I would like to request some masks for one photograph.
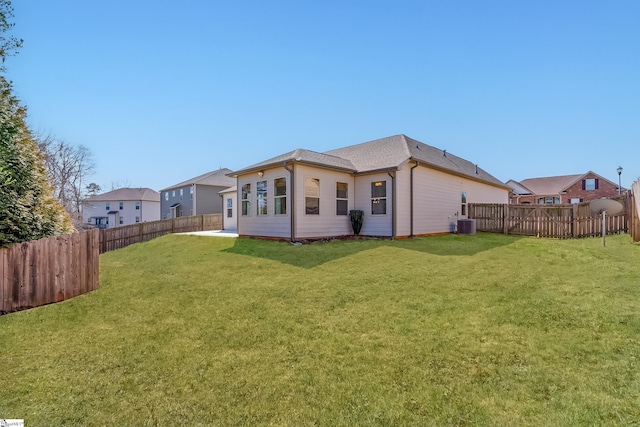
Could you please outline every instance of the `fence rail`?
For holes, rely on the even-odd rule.
[[[106,252],[123,248],[132,244],[148,241],[167,234],[197,231],[218,230],[222,229],[222,214],[205,214],[205,215],[175,218],[171,219],[148,222],[100,230],[100,253]]]
[[[476,230],[481,231],[495,232],[510,234],[557,238],[570,238],[598,236],[602,234],[602,215],[592,213],[588,203],[566,206],[488,204],[469,204],[469,218],[476,219]],[[626,205],[621,214],[605,216],[606,233],[614,233],[627,232],[629,228],[628,217],[628,209],[631,204],[630,196],[616,199]]]
[[[69,299],[99,288],[99,230],[92,230],[16,244],[0,249],[0,315]]]

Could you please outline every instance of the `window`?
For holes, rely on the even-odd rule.
[[[589,191],[598,189],[598,179],[592,179],[586,179],[582,181],[583,186],[583,190],[587,190]]]
[[[275,215],[286,215],[286,179],[284,178],[278,178],[274,180],[274,203],[275,207],[274,211]]]
[[[319,185],[319,179],[313,178],[305,178],[304,186],[305,200],[305,213],[311,215],[319,215],[319,196],[320,192]]]
[[[106,205],[106,210],[109,211],[110,209],[110,203],[108,202],[106,202],[105,207]]]
[[[191,199],[193,199],[194,189],[194,188],[192,185],[190,188],[190,195]]]
[[[140,210],[140,202],[138,201],[136,201],[135,205],[135,209],[138,210]]]
[[[140,222],[140,217],[138,216],[135,217],[135,222],[138,223]]]
[[[232,211],[233,205],[233,200],[231,197],[227,199],[227,216],[228,218],[232,218],[233,216],[233,209]]]
[[[165,192],[164,195],[165,201],[168,201],[169,199],[169,192]]]
[[[571,204],[578,204],[582,202],[582,199],[580,198],[571,198],[570,201]]]
[[[466,216],[467,214],[467,203],[466,192],[462,192],[461,195],[461,214],[462,216]]]
[[[123,202],[119,202],[119,210],[123,210]]]
[[[348,184],[346,183],[336,182],[336,215],[348,215]]]
[[[251,209],[251,185],[252,184],[248,183],[242,186],[242,216],[246,216],[250,215]]]
[[[386,181],[377,181],[371,183],[371,212],[373,215],[386,214]]]
[[[122,216],[120,216],[119,219],[119,224],[121,224],[121,226],[124,222],[124,220]]]
[[[172,197],[175,198],[175,190],[173,190],[172,193]]]
[[[179,191],[181,198],[183,195],[183,190],[182,187]]]
[[[258,216],[263,216],[268,214],[267,205],[267,181],[259,181],[256,186],[257,212]]]
[[[557,197],[548,196],[544,198],[538,198],[538,204],[545,205],[561,204],[560,203],[560,199],[561,198]]]

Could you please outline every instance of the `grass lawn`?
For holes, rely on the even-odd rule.
[[[499,425],[508,426],[577,425],[628,425],[640,422],[640,247],[626,235],[609,236],[604,248],[600,239],[552,240],[485,234],[473,236],[447,236],[394,241],[355,240],[297,246],[267,241],[175,235],[101,255],[101,289],[68,301],[0,317],[0,418],[22,418],[28,426],[260,425],[308,426],[395,425]]]

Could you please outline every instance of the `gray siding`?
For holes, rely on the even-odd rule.
[[[171,218],[171,211],[170,207],[176,203],[180,203],[180,205],[176,210],[176,215],[177,217],[194,215],[191,212],[193,208],[193,197],[191,193],[190,194],[191,184],[184,187],[181,187],[161,192],[161,219]],[[182,189],[182,195],[179,193]]]
[[[222,198],[219,192],[227,188],[222,186],[196,185],[195,192],[195,196],[196,204],[193,215],[212,214],[222,213],[223,210],[222,205]]]

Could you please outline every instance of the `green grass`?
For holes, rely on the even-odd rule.
[[[395,241],[354,240],[296,246],[268,241],[171,235],[101,256],[101,290],[68,301],[0,317],[0,418],[23,418],[28,426],[77,425],[247,425],[322,426],[381,425],[531,425],[631,425],[640,421],[640,248],[626,235],[610,236],[604,248],[600,239],[550,240],[486,234],[471,236],[447,236]]]

